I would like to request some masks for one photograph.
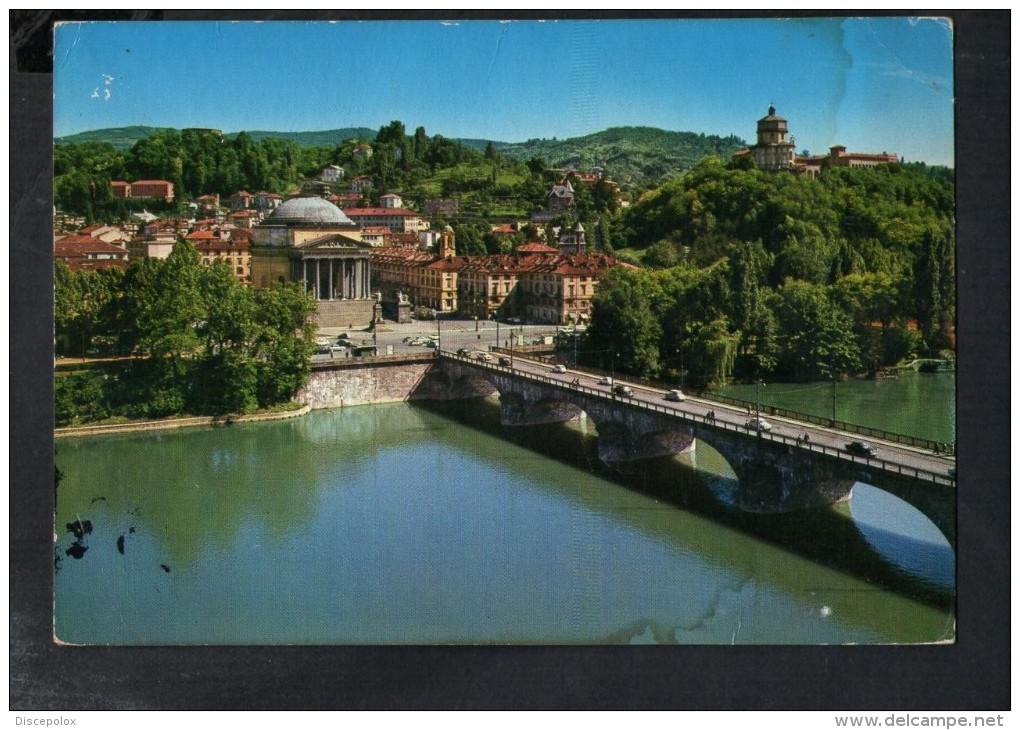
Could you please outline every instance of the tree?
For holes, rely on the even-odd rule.
[[[113,308],[123,274],[122,270],[113,268],[94,271],[71,271],[65,262],[57,259],[54,264],[54,322],[57,350],[65,354],[83,356],[92,348],[94,339],[100,335],[109,335],[113,333]]]
[[[611,269],[602,280],[592,302],[592,323],[588,330],[589,360],[608,364],[612,359],[617,369],[646,377],[656,377],[661,367],[659,347],[662,336],[662,324],[651,308],[654,297],[655,283],[649,273],[618,268]]]
[[[305,382],[310,371],[310,360],[314,347],[314,325],[311,320],[315,305],[296,283],[279,283],[272,288],[255,290],[255,327],[253,340],[253,358],[256,363],[258,404],[264,407],[291,399]]]
[[[828,299],[826,287],[798,281],[790,281],[777,291],[772,304],[776,310],[781,333],[778,338],[780,372],[797,380],[832,378],[858,371],[861,365],[859,344],[854,334],[852,321],[847,313]]]

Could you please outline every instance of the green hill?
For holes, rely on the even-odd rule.
[[[552,167],[567,167],[586,170],[596,166],[603,168],[607,176],[627,187],[641,187],[658,183],[692,167],[705,156],[717,155],[725,159],[734,151],[747,145],[744,141],[734,136],[721,137],[690,132],[676,132],[647,127],[616,127],[581,137],[566,139],[533,139],[521,143],[491,142],[496,150],[508,157],[523,161],[538,157]],[[341,128],[332,130],[301,132],[284,132],[263,130],[247,131],[254,141],[270,138],[293,141],[303,147],[332,147],[350,138],[375,139],[376,131],[366,128]],[[126,149],[164,128],[133,126],[93,130],[55,139],[58,144],[82,144],[88,142],[107,142],[117,149]],[[454,139],[450,141],[478,150],[484,150],[491,140],[481,139]],[[233,139],[237,133],[232,131],[224,136]]]
[[[128,149],[137,142],[158,132],[169,128],[141,126],[131,126],[120,128],[106,128],[78,133],[71,135],[56,138],[55,142],[62,145],[73,144],[83,144],[97,142],[110,144],[116,149]]]
[[[257,142],[267,138],[274,138],[293,141],[304,147],[331,147],[349,139],[358,138],[370,141],[375,139],[376,131],[368,128],[342,128],[322,131],[292,132],[263,131],[263,130],[250,131],[244,130]],[[233,139],[237,133],[229,133],[224,136]]]
[[[580,137],[562,140],[552,139],[533,139],[526,142],[498,145],[498,150],[504,155],[523,160],[538,157],[553,167],[570,167],[585,171],[596,166],[603,168],[607,176],[625,186],[640,186],[660,182],[685,170],[692,169],[703,157],[716,155],[726,159],[733,152],[748,145],[736,136],[721,137],[690,132],[675,132],[647,127],[617,127]]]

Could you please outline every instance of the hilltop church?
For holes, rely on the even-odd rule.
[[[898,162],[899,158],[895,154],[884,152],[880,154],[848,152],[845,146],[837,145],[830,147],[829,154],[817,156],[797,155],[795,149],[795,138],[791,135],[787,141],[788,127],[787,120],[777,115],[775,107],[770,105],[767,115],[757,121],[757,144],[733,153],[732,159],[736,161],[751,156],[759,169],[773,171],[786,170],[816,178],[824,167],[867,167]]]

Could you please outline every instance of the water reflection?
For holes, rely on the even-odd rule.
[[[734,515],[718,507],[705,483],[711,452],[653,461],[621,478],[598,462],[591,422],[507,431],[499,425],[497,405],[490,402],[465,408],[448,405],[463,420],[406,404],[314,413],[300,420],[199,431],[60,442],[57,462],[67,475],[58,494],[58,525],[80,516],[93,522],[89,553],[80,561],[64,561],[57,574],[56,625],[61,639],[90,643],[432,643],[441,642],[630,643],[811,643],[935,641],[952,634],[951,606],[916,603],[901,573],[897,590],[877,590],[871,573],[865,581],[847,575],[850,565],[887,565],[845,516],[826,511],[805,523],[786,516],[770,522]],[[786,546],[792,534],[821,546],[814,551]]]

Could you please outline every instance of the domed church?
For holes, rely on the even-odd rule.
[[[323,327],[346,327],[371,323],[373,315],[373,301],[370,290],[371,273],[370,244],[363,242],[360,228],[338,207],[319,197],[297,197],[282,203],[254,232],[251,250],[251,274],[253,285],[262,288],[270,287],[280,281],[301,283],[305,291],[316,300],[318,326]]]

